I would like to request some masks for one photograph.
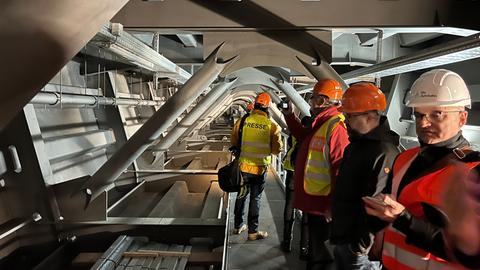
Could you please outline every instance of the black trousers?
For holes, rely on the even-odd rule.
[[[285,197],[284,218],[284,242],[290,243],[293,238],[293,229],[295,221],[296,216],[295,215],[295,210],[293,207],[294,183],[294,172],[289,170],[285,170],[287,172],[285,185],[286,187]],[[306,214],[302,214],[302,222],[300,240],[300,248],[308,248],[308,225],[307,221],[308,219]]]
[[[307,269],[322,269],[321,267],[325,264],[329,263],[333,261],[333,259],[324,242],[329,239],[330,231],[330,224],[327,220],[325,216],[321,215],[308,214],[309,245],[309,254],[308,265],[311,266]]]

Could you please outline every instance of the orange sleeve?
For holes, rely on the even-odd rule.
[[[272,123],[271,132],[271,150],[272,154],[277,155],[279,154],[282,149],[283,145],[281,134],[281,130],[279,126],[275,124]]]
[[[235,124],[233,128],[232,127],[230,142],[231,140],[231,146],[239,146],[239,140],[238,136],[239,132],[239,128],[241,119],[239,119]]]

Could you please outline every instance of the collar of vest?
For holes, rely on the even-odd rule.
[[[260,115],[267,117],[268,117],[267,113],[257,109],[253,109],[255,110],[252,110],[251,114],[255,114]]]

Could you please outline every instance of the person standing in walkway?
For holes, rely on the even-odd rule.
[[[386,184],[388,176],[395,158],[399,152],[399,136],[390,129],[387,118],[381,114],[386,108],[386,99],[383,93],[374,85],[370,83],[357,83],[348,88],[343,97],[340,110],[345,116],[349,136],[350,144],[346,147],[335,187],[333,191],[332,212],[332,231],[330,240],[335,246],[334,253],[336,266],[338,270],[365,269],[380,269],[380,263],[369,261],[368,253],[374,242],[374,234],[379,230],[377,226],[381,228],[382,222],[373,217],[369,219],[364,207],[362,196],[374,196],[382,191]]]
[[[468,141],[463,137],[461,129],[467,122],[468,113],[465,108],[471,108],[471,98],[465,82],[458,74],[448,70],[436,69],[423,74],[414,82],[407,99],[406,105],[413,108],[413,117],[420,146],[409,149],[399,155],[394,164],[391,178],[384,194],[380,194],[373,199],[364,198],[366,212],[391,224],[385,231],[382,261],[389,270],[406,269],[465,269],[464,266],[474,269],[480,269],[480,181],[478,173],[480,169],[480,157],[478,152],[472,150]]]
[[[297,155],[295,164],[294,207],[301,210],[303,214],[308,216],[309,250],[307,269],[321,269],[333,260],[330,255],[325,244],[329,234],[329,221],[331,202],[331,191],[334,186],[344,149],[348,144],[348,137],[343,116],[337,109],[340,104],[342,93],[341,85],[335,80],[327,79],[316,82],[309,102],[311,107],[310,111],[312,116],[311,123],[306,127],[301,124],[299,120],[293,113],[291,106],[283,111],[289,129],[300,145]]]
[[[295,162],[299,146],[296,139],[291,134],[287,140],[289,148],[283,162],[284,170],[286,171],[285,186],[285,196],[283,240],[281,244],[282,250],[286,252],[290,252],[292,248],[293,235],[293,231],[295,220],[300,213],[301,218],[300,237],[300,259],[307,260],[308,250],[308,231],[307,216],[293,207],[294,187],[294,173]]]
[[[262,239],[268,236],[267,232],[258,230],[260,204],[261,196],[265,186],[265,178],[267,169],[271,162],[271,154],[277,155],[281,151],[282,145],[282,139],[280,133],[280,128],[269,119],[268,109],[271,104],[271,97],[265,92],[257,95],[254,104],[254,108],[245,119],[241,128],[241,119],[236,122],[231,133],[231,143],[233,147],[241,148],[239,157],[240,167],[246,190],[246,195],[237,197],[234,210],[234,228],[233,233],[238,234],[247,229],[247,225],[244,222],[244,212],[246,197],[250,194],[249,210],[248,211],[248,239],[253,240]]]

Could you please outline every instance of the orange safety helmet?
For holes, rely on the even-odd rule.
[[[376,110],[379,111],[384,111],[386,108],[386,100],[385,96],[382,91],[373,84],[365,82],[356,83],[348,88],[343,96],[342,101],[342,106],[338,109],[342,112],[349,113],[364,112]]]
[[[336,100],[340,100],[342,97],[342,88],[341,84],[337,81],[332,79],[323,79],[325,80],[321,80],[316,83],[313,89],[313,94],[316,95],[322,95],[326,96],[330,99]]]
[[[253,102],[249,102],[247,105],[247,107],[246,107],[248,112],[252,111],[254,108],[254,103]]]
[[[261,92],[263,93],[258,94],[255,100],[255,104],[257,104],[261,106],[262,107],[266,108],[270,107],[271,103],[271,98],[269,94],[265,92]]]

